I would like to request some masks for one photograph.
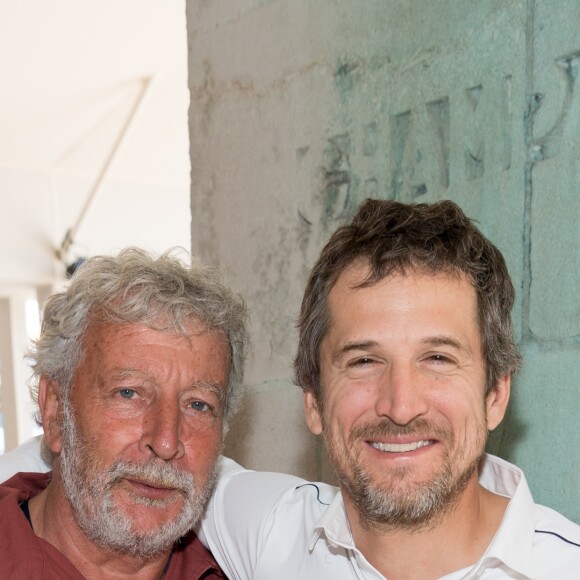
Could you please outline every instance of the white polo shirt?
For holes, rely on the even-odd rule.
[[[42,460],[41,453],[41,446],[42,436],[40,435],[28,440],[16,448],[0,456],[0,484],[19,472],[36,472],[43,473],[51,470],[50,466]]]
[[[248,471],[226,458],[221,458],[219,465],[220,474],[217,486],[198,533],[229,578],[244,580],[320,580],[381,579],[385,578],[370,565],[354,545],[341,493],[334,487],[321,483],[308,482],[289,475]],[[501,526],[481,559],[473,566],[445,576],[444,580],[498,579],[541,580],[580,580],[580,527],[549,508],[534,504],[522,471],[509,463],[487,454],[480,468],[480,483],[492,492],[510,498]],[[40,458],[39,437],[0,457],[0,482],[23,470],[44,472],[50,468]]]
[[[214,556],[228,577],[241,580],[380,579],[385,578],[365,560],[354,544],[340,491],[326,484],[309,482],[287,475],[247,471],[225,457],[221,462],[219,482],[202,524],[202,534]],[[535,505],[522,471],[509,463],[487,454],[480,469],[480,483],[492,492],[510,498],[502,524],[485,553],[475,565],[445,576],[444,580],[491,579],[580,580],[580,527],[549,508]]]

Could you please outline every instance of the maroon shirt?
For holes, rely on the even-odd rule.
[[[36,535],[19,505],[22,502],[31,498],[47,487],[52,473],[43,474],[35,473],[19,473],[0,486],[0,579],[84,580],[84,578],[78,571],[57,549]],[[211,555],[204,547],[194,533],[190,532],[175,545],[164,580],[206,580],[223,579],[224,575]]]

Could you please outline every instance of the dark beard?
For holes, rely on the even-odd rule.
[[[342,487],[354,504],[357,511],[361,527],[368,530],[375,529],[385,531],[399,529],[413,530],[417,531],[436,526],[439,521],[454,508],[458,500],[476,471],[484,452],[487,430],[483,424],[478,426],[478,438],[476,442],[481,448],[477,456],[458,474],[454,474],[448,452],[442,458],[442,468],[427,481],[405,484],[404,479],[410,470],[404,467],[392,474],[392,481],[381,484],[373,484],[372,475],[359,464],[356,458],[346,456],[336,457],[333,451],[334,443],[327,441],[325,428],[325,441],[329,457]],[[437,439],[448,449],[455,448],[453,433],[433,426],[426,419],[419,418],[405,426],[400,426],[385,418],[375,425],[364,425],[353,429],[349,437],[349,444],[352,448],[358,443],[384,437],[413,435],[420,439]],[[352,475],[347,473],[345,467],[350,465]]]
[[[411,486],[402,494],[395,495],[383,487],[373,487],[370,476],[359,467],[355,468],[351,482],[342,477],[338,477],[353,501],[357,510],[361,527],[368,530],[377,529],[384,531],[399,529],[415,530],[417,531],[435,527],[442,518],[452,510],[477,469],[480,458],[479,457],[455,480],[450,469],[445,469],[429,481],[419,483]]]

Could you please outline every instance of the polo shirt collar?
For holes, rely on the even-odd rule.
[[[339,490],[332,502],[319,519],[315,525],[312,537],[309,544],[309,548],[311,552],[322,535],[324,535],[327,541],[331,546],[338,547],[342,547],[346,549],[356,549],[350,527],[343,500],[342,492]]]
[[[491,455],[486,455],[480,466],[480,484],[494,493],[510,498],[502,523],[487,550],[475,568],[493,566],[495,562],[499,561],[524,578],[533,578],[532,551],[535,527],[535,505],[529,489],[523,472],[512,464]]]

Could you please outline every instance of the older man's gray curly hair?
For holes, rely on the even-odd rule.
[[[40,336],[27,356],[33,371],[30,387],[33,400],[38,404],[38,384],[41,376],[46,376],[57,382],[64,397],[68,397],[75,373],[84,356],[84,334],[91,316],[97,316],[102,320],[123,324],[140,323],[162,331],[188,334],[187,323],[193,318],[211,330],[225,335],[230,347],[230,364],[229,381],[225,404],[225,424],[235,411],[241,399],[244,365],[247,349],[247,310],[241,297],[224,285],[217,271],[197,262],[187,267],[170,251],[156,258],[145,251],[135,248],[127,248],[116,256],[96,256],[86,261],[75,273],[67,290],[50,296],[45,306]]]

